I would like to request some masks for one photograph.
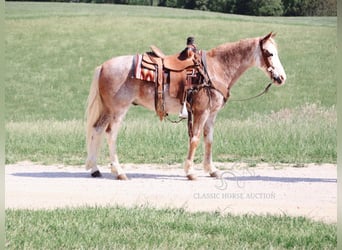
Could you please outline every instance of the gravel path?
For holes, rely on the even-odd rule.
[[[198,181],[187,181],[182,169],[177,166],[145,164],[124,164],[130,181],[116,181],[107,167],[101,167],[103,178],[91,178],[89,173],[82,167],[53,165],[49,166],[38,165],[30,162],[23,162],[13,165],[7,165],[5,170],[6,208],[52,209],[57,207],[98,206],[116,205],[129,206],[144,205],[161,208],[183,208],[189,211],[218,211],[223,213],[244,214],[286,214],[292,216],[304,216],[316,220],[332,223],[337,223],[337,166],[332,164],[324,164],[320,165],[310,164],[300,167],[292,167],[285,165],[274,165],[262,164],[252,168],[247,168],[244,164],[232,163],[218,163],[214,165],[223,169],[223,179],[216,179],[210,178],[198,167]]]

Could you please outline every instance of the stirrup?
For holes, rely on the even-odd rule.
[[[188,112],[186,107],[186,103],[185,101],[182,107],[182,109],[179,115],[179,118],[187,119],[188,117]]]

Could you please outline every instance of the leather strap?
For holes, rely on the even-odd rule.
[[[156,112],[160,119],[161,120],[163,120],[163,117],[166,115],[164,105],[164,91],[163,66],[163,62],[161,58],[157,58],[153,57],[150,56],[151,61],[156,65],[157,76],[155,98],[155,108]]]

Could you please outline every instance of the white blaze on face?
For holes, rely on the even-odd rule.
[[[271,63],[274,68],[274,72],[275,76],[279,76],[282,80],[282,84],[285,83],[286,79],[286,74],[284,69],[281,63],[279,58],[277,49],[272,39],[270,39],[264,44],[263,48],[265,49],[273,55],[274,56],[269,57],[269,59]]]

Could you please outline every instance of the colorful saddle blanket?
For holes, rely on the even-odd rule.
[[[137,56],[136,54],[134,61],[135,59],[134,68],[133,77],[140,80],[144,81],[155,82],[157,78],[156,71],[156,69],[153,69],[145,67],[142,64],[142,56],[143,55],[139,54]]]

